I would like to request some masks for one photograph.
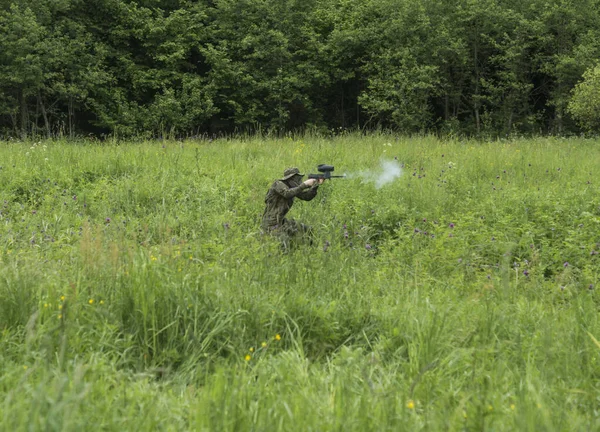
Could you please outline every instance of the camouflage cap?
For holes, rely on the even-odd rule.
[[[280,180],[287,180],[296,175],[304,176],[304,174],[301,174],[298,168],[296,167],[289,167],[291,168],[286,168],[284,171],[284,175],[282,179]]]

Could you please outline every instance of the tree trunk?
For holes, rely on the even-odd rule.
[[[41,110],[46,130],[47,138],[51,138],[51,132],[49,123],[46,110],[42,99],[41,94],[38,90],[38,100],[39,106]]]
[[[21,137],[24,141],[27,137],[27,106],[25,94],[23,89],[20,89],[19,95],[20,103],[21,125]]]
[[[69,137],[73,139],[73,99],[70,95],[68,105],[68,117]]]
[[[475,41],[474,48],[474,60],[475,78],[474,111],[476,123],[476,127],[477,133],[479,136],[481,127],[480,124],[480,115],[479,111],[480,107],[479,104],[480,74],[478,62],[478,46],[477,41]],[[480,37],[477,34],[476,37]]]

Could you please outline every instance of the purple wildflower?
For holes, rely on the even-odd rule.
[[[372,249],[371,245],[367,243],[365,246],[366,251],[367,250],[371,250]]]
[[[524,276],[528,277],[529,276],[529,272],[526,268],[523,272]]]
[[[563,264],[563,268],[564,266],[565,268],[569,266],[569,263],[568,262],[564,262]]]
[[[454,228],[455,226],[455,224],[454,223],[450,223],[449,226],[450,228]]]
[[[111,222],[111,220],[108,216],[105,220],[105,224],[106,222],[107,224]]]
[[[594,285],[592,284],[590,284],[588,288],[589,290],[593,290],[594,289]]]
[[[226,230],[230,228],[230,227],[229,223],[224,223],[223,226]]]

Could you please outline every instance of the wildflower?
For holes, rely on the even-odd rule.
[[[250,354],[246,354],[244,358],[247,362],[251,360],[251,358],[252,358]]]
[[[58,317],[58,319],[62,319],[62,314],[59,314]]]
[[[48,303],[44,303],[43,307],[46,308],[48,308]]]
[[[262,349],[263,348],[266,348],[267,347],[267,343],[263,341],[261,344]]]
[[[513,404],[511,404],[510,407],[511,410],[515,410],[515,405]]]
[[[58,308],[60,310],[62,310],[63,306],[64,305],[59,305]]]
[[[253,353],[254,351],[254,347],[250,347],[249,350],[249,352]]]
[[[450,223],[449,226],[450,228],[454,228],[455,226],[455,224],[454,223]]]
[[[527,276],[525,277],[529,276],[529,273],[527,269],[526,268],[523,272],[524,276]]]
[[[568,262],[564,262],[563,267],[565,267],[565,268],[569,266],[569,263]]]
[[[27,365],[23,365],[23,369],[26,370],[28,369],[28,366]]]
[[[275,336],[275,340],[279,341],[281,340],[281,336],[280,334],[276,334]]]
[[[224,223],[223,225],[226,230],[230,228],[230,227],[229,223]]]
[[[102,300],[98,303],[101,305],[105,304],[104,303],[104,301]]]
[[[91,305],[95,302],[94,301],[93,299],[89,299],[88,303]]]
[[[365,246],[366,251],[367,250],[371,250],[371,245],[367,243]]]
[[[414,409],[415,405],[413,400],[409,400],[406,405],[408,409]]]
[[[594,285],[592,284],[590,284],[588,288],[589,290],[593,290],[594,289]]]
[[[492,405],[488,405],[488,411],[493,411],[493,406]]]
[[[105,220],[105,223],[108,224],[112,221],[111,220],[108,216]]]
[[[60,300],[63,301],[65,300],[65,296],[64,295],[60,297]]]

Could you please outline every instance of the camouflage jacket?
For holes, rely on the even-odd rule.
[[[313,199],[317,194],[318,184],[312,186],[308,186],[303,183],[296,187],[290,187],[284,181],[276,180],[267,193],[265,200],[266,207],[263,216],[262,227],[266,229],[272,229],[283,224],[286,216],[293,204],[294,198],[298,198],[302,200],[309,201]]]

